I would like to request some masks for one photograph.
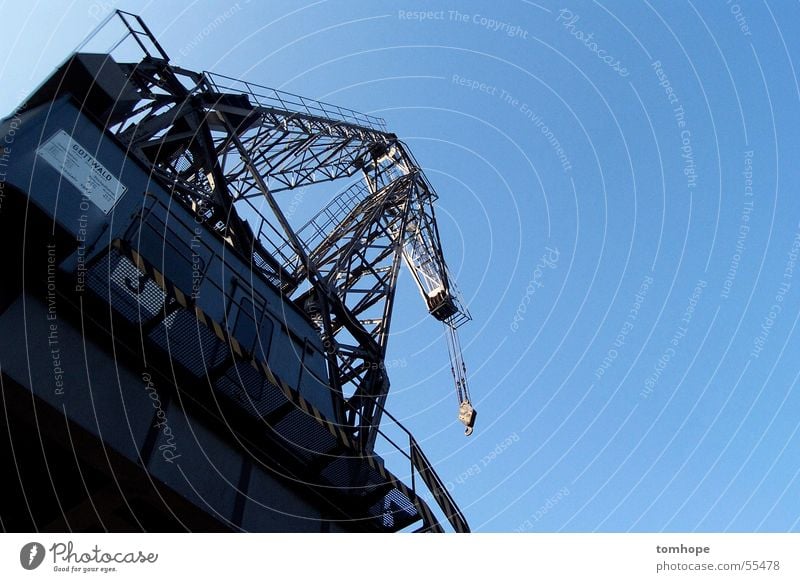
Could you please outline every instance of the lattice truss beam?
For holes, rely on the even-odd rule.
[[[110,112],[106,124],[140,160],[210,227],[238,251],[253,258],[252,264],[308,313],[317,324],[326,347],[332,386],[347,398],[346,423],[361,446],[371,451],[389,385],[384,363],[399,265],[405,260],[433,315],[454,327],[469,317],[451,286],[442,254],[433,206],[436,195],[410,153],[376,118],[213,74],[188,71],[159,58],[147,57],[140,63],[122,65],[130,83],[142,99],[133,110]],[[362,178],[341,193],[300,230],[293,229],[275,199],[275,193],[354,176]]]

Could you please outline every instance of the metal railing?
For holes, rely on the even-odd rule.
[[[218,73],[204,71],[203,74],[211,87],[219,93],[247,94],[256,105],[267,108],[275,108],[371,129],[375,131],[386,132],[386,123],[382,118],[314,99],[238,79]],[[101,31],[105,33],[115,22],[123,24],[121,33],[111,39],[111,46],[102,50],[107,54],[112,54],[128,40],[132,40],[145,57],[170,60],[168,55],[139,15],[117,9],[108,14],[73,52],[78,53],[101,37]]]
[[[247,94],[259,107],[278,109],[295,113],[304,113],[310,116],[341,122],[352,125],[364,127],[381,132],[386,132],[386,122],[381,118],[288,92],[245,81],[216,73],[205,71],[203,73],[211,88],[220,93]]]
[[[100,33],[117,19],[128,32],[123,31],[121,35],[117,38],[109,48],[104,49],[105,54],[113,54],[125,41],[130,39],[134,41],[141,51],[142,55],[151,58],[158,58],[168,61],[169,57],[139,15],[116,9],[108,14],[95,28],[76,48],[72,54],[79,53],[99,37]]]
[[[394,416],[385,409],[380,403],[376,402],[376,406],[382,411],[383,415],[391,420],[394,424],[408,439],[408,447],[407,451],[379,427],[375,427],[377,434],[392,448],[399,452],[401,456],[408,460],[410,468],[411,490],[417,497],[417,483],[419,479],[427,487],[436,503],[456,533],[469,533],[470,529],[465,517],[441,480],[410,431]]]

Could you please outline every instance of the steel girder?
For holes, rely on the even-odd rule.
[[[433,315],[444,321],[467,313],[453,301],[434,213],[435,194],[412,156],[393,134],[386,132],[378,119],[208,73],[199,73],[173,66],[167,60],[149,56],[139,63],[120,65],[141,99],[134,109],[109,112],[105,125],[185,204],[237,251],[252,258],[252,265],[302,307],[317,324],[326,349],[332,387],[347,397],[346,423],[356,441],[368,452],[373,448],[389,384],[384,363],[399,267],[406,261]],[[304,227],[295,232],[273,196],[278,192],[357,175],[362,178],[330,203]]]

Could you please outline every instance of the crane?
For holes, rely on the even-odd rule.
[[[458,418],[465,426],[465,436],[471,436],[477,414],[471,403],[465,364],[457,330],[460,325],[472,319],[463,304],[444,260],[433,205],[435,198],[430,189],[425,199],[427,205],[426,212],[416,212],[410,222],[406,239],[404,243],[404,259],[414,278],[419,290],[426,302],[430,314],[444,323],[451,371],[453,377],[459,409]]]
[[[376,117],[208,71],[193,71],[174,64],[137,16],[140,27],[128,28],[147,56],[139,62],[119,63],[126,79],[116,101],[96,104],[103,111],[99,119],[132,156],[149,168],[154,179],[169,186],[173,199],[194,211],[197,220],[217,234],[231,250],[249,258],[253,270],[276,286],[284,297],[305,311],[323,339],[331,389],[342,396],[337,415],[351,438],[366,452],[372,452],[390,384],[385,359],[399,267],[405,261],[433,317],[444,323],[461,422],[470,436],[477,415],[472,407],[457,329],[472,317],[462,303],[444,260],[434,209],[436,193],[407,146]],[[303,227],[294,228],[281,201],[288,191],[302,191],[326,182],[349,183]]]
[[[448,351],[458,404],[458,419],[464,424],[467,437],[473,433],[476,413],[471,403],[464,360],[457,329],[472,318],[461,300],[444,259],[434,207],[437,195],[405,144],[392,138],[391,143],[372,151],[372,159],[361,167],[364,182],[342,194],[299,230],[300,237],[308,240],[309,256],[329,281],[338,281],[337,292],[342,296],[356,291],[354,281],[362,276],[363,268],[353,269],[352,259],[356,249],[373,247],[399,251],[432,315],[444,324]],[[365,325],[378,324],[383,331],[379,339],[384,346],[391,313],[390,304],[384,307],[382,319],[361,319]],[[371,409],[369,399],[357,394],[349,400],[356,408]],[[369,226],[382,217],[393,225],[386,231],[371,230]],[[392,296],[397,274],[389,278]],[[291,276],[301,279],[302,267]],[[387,271],[397,270],[396,258],[394,268],[384,267]],[[381,231],[390,241],[381,241]]]

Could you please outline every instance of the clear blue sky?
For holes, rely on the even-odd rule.
[[[475,319],[461,330],[479,424],[470,440],[461,434],[441,326],[429,317],[408,276],[401,281],[390,349],[391,408],[414,432],[477,531],[800,531],[800,365],[797,326],[800,310],[800,204],[795,185],[800,181],[799,4],[782,2],[538,2],[286,1],[222,3],[135,2],[3,2],[4,50],[0,58],[0,111],[9,112],[84,36],[111,5],[140,13],[178,64],[241,77],[382,116],[410,146],[440,194],[439,221],[448,259]],[[309,213],[322,204],[308,191],[299,204]]]

